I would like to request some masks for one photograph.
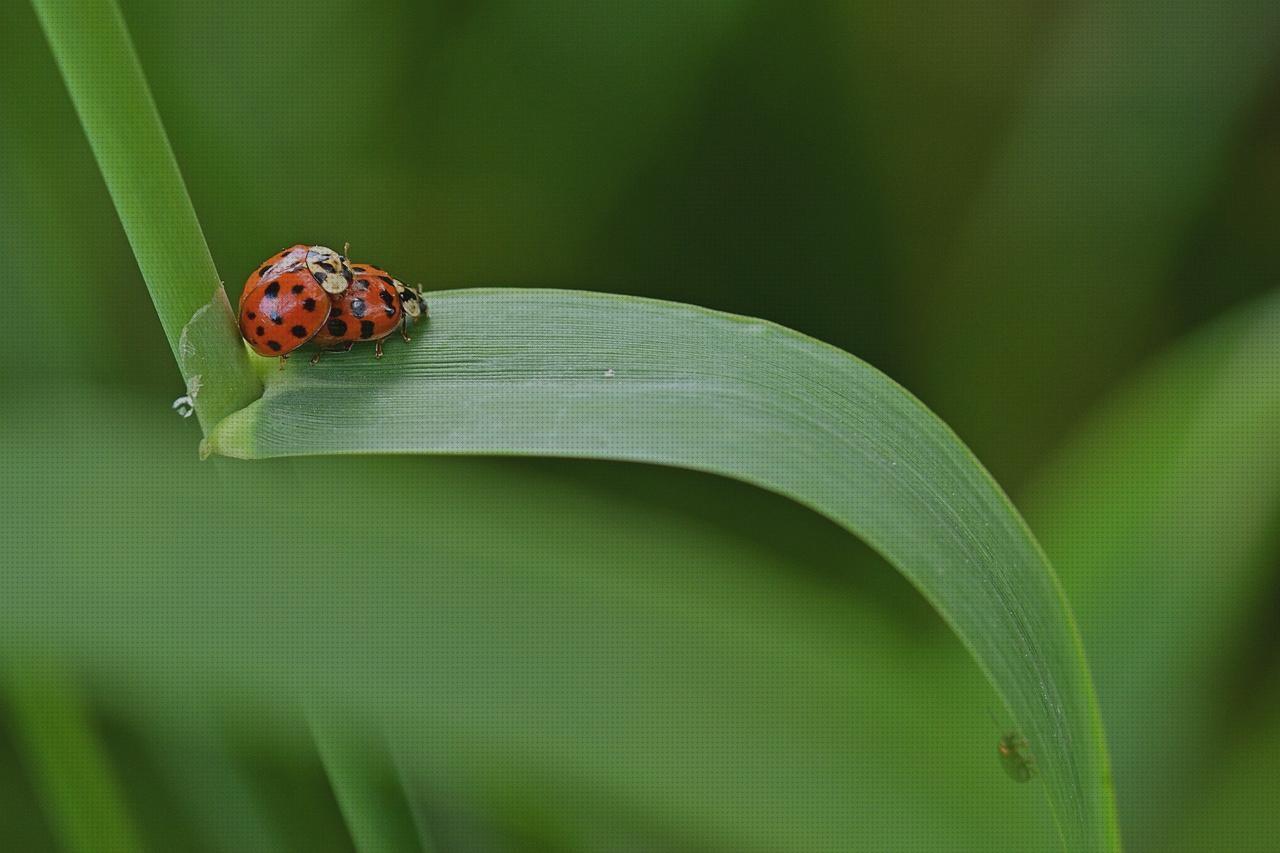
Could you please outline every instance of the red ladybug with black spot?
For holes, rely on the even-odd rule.
[[[308,246],[299,244],[288,248],[271,257],[248,278],[240,299],[239,324],[242,335],[252,348],[261,355],[287,358],[288,354],[313,338],[329,319],[333,299],[346,291],[354,277],[346,258],[325,246]]]
[[[398,328],[403,339],[409,342],[408,325],[427,315],[427,305],[420,292],[400,282],[384,270],[367,264],[352,264],[353,281],[349,288],[332,298],[332,309],[324,326],[318,330],[312,341],[320,350],[311,361],[314,365],[325,351],[345,352],[358,342],[372,340],[375,344],[375,358],[382,358],[384,339]]]

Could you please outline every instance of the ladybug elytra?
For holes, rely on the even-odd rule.
[[[265,356],[278,356],[284,361],[292,351],[310,342],[320,350],[312,360],[313,365],[325,350],[348,351],[358,341],[375,341],[375,358],[383,356],[383,340],[399,327],[402,337],[408,342],[408,324],[426,314],[426,303],[418,291],[402,284],[383,270],[364,264],[351,264],[345,256],[326,247],[297,244],[275,254],[250,275],[239,300],[239,326],[243,337],[254,351]]]

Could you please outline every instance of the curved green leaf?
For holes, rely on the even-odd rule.
[[[827,516],[870,544],[913,582],[953,627],[1005,701],[1029,741],[1068,850],[1117,849],[1106,749],[1078,635],[1052,569],[1009,500],[954,434],[916,399],[874,368],[832,347],[770,323],[672,303],[583,292],[492,289],[433,294],[431,326],[408,345],[393,341],[381,362],[366,348],[310,366],[296,358],[285,371],[265,370],[266,396],[222,422],[208,438],[207,450],[245,459],[320,454],[415,453],[552,455],[647,462],[713,472],[778,492]]]
[[[350,841],[299,706],[301,696],[386,733],[423,834],[443,850],[458,849],[467,831],[496,818],[523,836],[580,839],[576,848],[748,852],[1060,850],[1043,784],[1011,782],[996,757],[997,730],[988,716],[1001,703],[961,645],[902,577],[837,526],[776,495],[722,478],[670,468],[561,460],[387,456],[198,462],[191,450],[198,427],[171,414],[166,395],[79,385],[23,392],[13,410],[40,413],[39,433],[22,418],[0,419],[4,476],[23,487],[0,523],[0,658],[58,653],[92,679],[98,713],[150,744],[151,767],[172,762],[173,798],[201,797],[226,832],[191,827],[180,838],[251,839],[235,849],[338,850]],[[355,536],[335,501],[367,509],[382,522]],[[148,838],[172,838],[150,806],[139,815]],[[225,750],[232,766],[210,771],[208,750]]]

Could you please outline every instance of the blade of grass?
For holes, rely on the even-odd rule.
[[[119,12],[111,0],[72,2],[32,2],[140,267],[204,430],[261,392],[241,344],[227,332],[234,329],[231,311]],[[22,676],[12,681],[9,696],[15,707],[16,727],[36,771],[41,794],[70,850],[138,850],[135,833],[107,759],[99,747],[81,697],[69,680]]]
[[[694,472],[610,463],[395,456],[202,464],[190,452],[190,429],[142,395],[84,386],[40,390],[18,401],[49,426],[39,433],[0,418],[10,479],[25,485],[23,499],[0,523],[0,622],[0,655],[60,649],[95,676],[96,699],[119,717],[154,711],[175,726],[189,726],[192,692],[225,715],[249,780],[287,838],[305,837],[314,851],[347,834],[315,750],[296,716],[299,696],[320,696],[358,720],[390,718],[383,729],[430,794],[431,836],[442,850],[456,847],[455,803],[503,804],[504,815],[532,811],[532,827],[626,827],[675,841],[665,849],[811,853],[815,850],[1056,850],[1060,845],[1042,783],[1016,784],[1000,768],[989,710],[1001,704],[966,651],[905,580],[837,526],[776,495]],[[370,507],[404,523],[364,537],[335,522],[326,484],[347,474],[361,478]],[[258,535],[266,518],[284,518],[306,537]],[[116,513],[90,512],[103,495],[137,495]],[[119,437],[117,452],[105,455],[84,438],[103,431]],[[280,772],[284,757],[313,767],[308,774]],[[98,415],[91,425],[78,415],[87,405]]]
[[[192,703],[182,709],[181,715],[186,728],[176,733],[171,725],[156,725],[154,719],[146,726],[151,759],[163,775],[165,781],[181,799],[183,815],[193,826],[208,849],[229,851],[252,850],[262,853],[284,853],[301,845],[301,839],[288,837],[273,823],[254,791],[223,730],[224,721],[213,712],[209,703]]]
[[[86,705],[73,678],[56,664],[39,665],[32,663],[9,670],[5,682],[5,699],[11,711],[17,742],[43,806],[65,849],[77,853],[129,853],[143,849],[121,786],[95,730]]]
[[[1176,794],[1221,747],[1211,727],[1222,684],[1217,675],[1238,644],[1241,625],[1268,581],[1267,549],[1280,498],[1280,293],[1235,311],[1175,347],[1101,410],[1042,473],[1030,492],[1031,518],[1076,605],[1096,677],[1104,720],[1110,735],[1126,836],[1134,850],[1165,849],[1159,830],[1180,811]]]
[[[991,443],[975,450],[999,471],[1018,471],[1044,455],[1041,446],[1136,355],[1145,336],[1165,325],[1159,287],[1225,164],[1233,135],[1275,58],[1280,6],[1248,0],[1171,7],[1152,0],[1074,3],[1057,44],[1052,46],[969,217],[956,236],[955,254],[919,303],[926,307],[924,332],[937,381],[920,391],[960,432]]]
[[[272,394],[224,421],[207,446],[231,456],[377,451],[572,455],[662,463],[716,472],[777,491],[822,512],[872,544],[916,584],[955,628],[1031,740],[1064,841],[1071,850],[1115,849],[1116,842],[1106,754],[1088,674],[1069,610],[1046,561],[1007,499],[950,431],[894,383],[845,354],[777,327],[682,306],[599,296],[494,291],[448,296],[443,305],[455,348],[434,363],[422,361],[440,348],[429,343],[409,351],[416,363],[394,356],[380,374],[349,360],[305,376],[294,370],[271,382]],[[211,346],[202,387],[215,387],[220,401],[253,396],[243,376],[244,353],[220,287],[210,303],[181,281],[196,270],[214,277],[199,230],[117,10],[105,0],[83,5],[43,0],[37,7],[188,383],[192,353]],[[184,347],[183,330],[206,304],[201,342]],[[217,415],[206,404],[201,416],[206,427]]]
[[[238,336],[227,334],[236,324],[121,15],[113,0],[32,0],[34,6],[136,258],[202,424],[207,432],[219,419],[255,398],[261,390]],[[192,334],[184,334],[193,319],[198,319]]]
[[[389,746],[389,759],[407,806],[409,817],[416,832],[418,841],[423,853],[435,853],[438,849],[432,816],[419,782],[420,765],[410,766],[408,762],[394,746]]]
[[[1280,764],[1280,695],[1273,686],[1261,696],[1263,704],[1270,709],[1265,719],[1247,727],[1241,736],[1217,741],[1213,764],[1205,769],[1199,795],[1173,816],[1172,827],[1163,846],[1149,848],[1178,853],[1215,853],[1225,848],[1237,853],[1269,853],[1280,830],[1280,812],[1274,807],[1276,774]]]
[[[410,345],[393,345],[380,363],[365,352],[268,375],[266,396],[218,425],[206,449],[245,459],[313,454],[408,453],[553,455],[647,462],[712,472],[770,489],[824,514],[871,545],[924,593],[967,646],[1031,742],[1068,849],[1115,850],[1116,840],[1106,750],[1079,639],[1053,571],[1003,492],[951,431],[911,395],[872,367],[828,345],[766,322],[666,302],[582,292],[496,289],[434,293],[432,325]]]
[[[410,812],[386,743],[380,734],[367,730],[367,724],[347,725],[324,711],[312,710],[309,721],[313,738],[354,844],[360,853],[396,853],[400,851],[422,852],[414,817]]]

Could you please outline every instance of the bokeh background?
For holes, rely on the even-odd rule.
[[[776,320],[867,359],[911,390],[953,426],[1014,498],[1052,557],[1075,609],[1101,696],[1126,846],[1133,851],[1271,850],[1280,831],[1280,289],[1280,8],[1260,0],[936,0],[788,3],[777,0],[464,0],[271,3],[120,2],[214,257],[232,298],[260,260],[294,241],[340,246],[432,289],[489,285],[577,287],[673,299]],[[1038,784],[1009,781],[996,759],[998,701],[941,620],[902,578],[836,527],[774,496],[691,472],[551,460],[366,459],[259,464],[196,461],[197,425],[169,411],[182,381],[32,10],[5,0],[0,16],[0,235],[10,332],[0,339],[0,557],[9,599],[0,654],[30,663],[34,648],[69,670],[82,704],[34,695],[16,675],[0,693],[0,825],[11,849],[55,849],[58,831],[27,720],[77,719],[105,745],[104,767],[140,843],[154,850],[348,850],[352,845],[281,656],[327,659],[352,719],[389,718],[385,783],[408,828],[439,850],[1055,850],[1056,835]],[[404,695],[363,693],[360,671],[402,676]],[[368,518],[389,519],[393,536],[372,536]]]

